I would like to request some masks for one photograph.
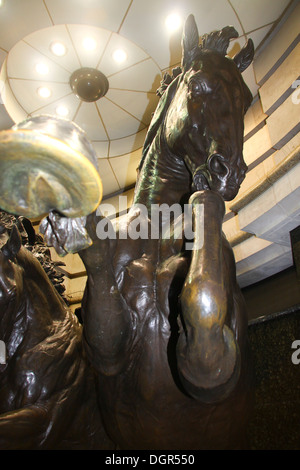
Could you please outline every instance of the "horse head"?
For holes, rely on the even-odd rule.
[[[233,59],[226,55],[230,39],[235,38],[239,35],[234,28],[228,26],[219,31],[213,32],[202,37],[202,42],[199,46],[199,35],[194,18],[191,14],[186,22],[182,40],[183,53],[182,60],[182,72],[167,86],[174,89],[174,94],[165,118],[165,138],[171,152],[183,159],[193,178],[195,190],[208,189],[216,191],[226,200],[231,200],[235,197],[244,178],[247,168],[243,158],[243,117],[252,100],[252,95],[244,81],[241,74],[251,63],[254,53],[253,43],[250,38],[247,43]],[[167,76],[166,82],[171,79]]]

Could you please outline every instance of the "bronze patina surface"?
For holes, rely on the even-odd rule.
[[[17,219],[11,227],[0,213],[0,339],[5,342],[6,356],[5,363],[0,364],[0,450],[54,449],[95,450],[116,448],[105,432],[98,405],[94,371],[86,357],[82,343],[82,328],[76,317],[67,306],[55,285],[52,273],[56,266],[48,262],[46,275],[46,263],[41,266],[42,250],[36,250],[34,230],[29,221]],[[25,224],[28,237],[23,238],[24,228]]]
[[[99,224],[112,222],[93,212],[82,221],[92,243],[79,252],[87,270],[87,283],[82,306],[84,347],[90,362],[96,371],[99,382],[99,406],[108,435],[119,449],[239,449],[247,447],[246,436],[247,424],[252,405],[252,378],[247,336],[247,318],[244,301],[237,283],[233,252],[222,232],[224,202],[235,197],[248,169],[243,159],[243,117],[253,98],[240,73],[252,62],[254,51],[251,39],[232,60],[226,55],[230,40],[238,35],[232,26],[200,37],[192,14],[186,21],[182,42],[183,49],[182,66],[164,77],[159,93],[161,97],[146,137],[132,208],[119,220],[113,237],[99,237]],[[150,232],[153,225],[152,208],[163,204],[169,208],[176,203],[183,208],[185,204],[192,209],[192,218],[186,217],[185,223],[195,227],[194,250],[187,249],[183,225],[178,238],[178,220],[173,220],[169,236],[165,236],[165,217],[160,218],[156,228],[159,237],[124,237],[137,222]],[[51,212],[40,225],[46,241],[62,254],[72,249],[72,224],[79,225],[79,219],[67,219]]]
[[[96,168],[96,157],[93,150],[84,133],[78,126],[64,119],[51,116],[44,115],[30,118],[9,130],[0,132],[0,178],[1,208],[11,213],[31,218],[39,217],[55,210],[68,217],[76,217],[85,216],[97,208],[102,198],[102,183]]]

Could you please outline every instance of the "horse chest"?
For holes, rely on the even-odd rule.
[[[177,256],[169,258],[156,266],[151,257],[142,256],[141,258],[134,260],[127,264],[122,273],[121,292],[129,308],[136,313],[138,320],[142,321],[153,314],[167,318],[170,312],[169,304],[173,283],[177,284],[184,275],[179,273],[186,273],[186,261],[182,258]]]
[[[177,308],[173,308],[173,302],[177,307],[178,293],[172,286],[178,271],[185,264],[180,257],[169,259],[156,267],[150,258],[144,256],[129,263],[124,271],[121,293],[131,311],[132,319],[132,333],[134,339],[131,348],[128,352],[128,366],[127,371],[121,381],[125,383],[134,383],[139,396],[144,404],[152,401],[156,395],[161,393],[161,384],[164,383],[164,387],[174,387],[170,362],[170,355],[172,355],[173,342],[178,330],[177,319]],[[172,300],[172,291],[177,299]]]
[[[122,273],[122,283],[121,292],[130,310],[136,314],[137,318],[141,321],[149,315],[153,309],[155,302],[156,281],[155,280],[155,270],[151,259],[142,256],[141,258],[134,260],[127,264]]]

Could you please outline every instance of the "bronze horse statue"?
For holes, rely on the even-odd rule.
[[[182,67],[165,76],[160,91],[161,97],[146,137],[132,206],[127,215],[117,220],[115,226],[97,212],[87,217],[86,228],[93,244],[79,253],[85,265],[88,278],[82,306],[84,341],[88,357],[97,371],[101,385],[99,403],[110,438],[122,449],[245,449],[247,421],[251,407],[251,369],[247,343],[247,318],[244,302],[236,280],[235,263],[231,247],[222,233],[224,201],[235,197],[248,169],[243,159],[243,117],[252,100],[252,96],[241,75],[252,61],[254,53],[252,40],[232,59],[226,55],[230,40],[239,36],[232,26],[203,36],[201,44],[193,15],[186,20],[182,43],[183,47]],[[151,230],[151,208],[165,204],[169,208],[176,204],[191,206],[195,244],[192,250],[186,250],[182,224],[179,237],[175,218],[169,236],[164,235],[164,215],[156,228],[160,237],[130,237],[130,230],[139,224]],[[65,230],[64,218],[52,212],[40,225],[46,241],[60,252],[65,241],[71,233]],[[112,229],[110,237],[98,236],[104,221]]]
[[[6,347],[6,362],[0,365],[0,448],[5,450],[50,449],[113,449],[114,445],[106,435],[98,407],[94,372],[87,360],[82,344],[82,328],[76,317],[67,306],[43,268],[37,257],[23,245],[17,224],[10,230],[0,223],[0,337]]]
[[[127,215],[111,222],[98,211],[80,219],[69,219],[54,211],[43,220],[40,227],[46,242],[62,254],[72,250],[72,239],[80,246],[72,228],[83,224],[80,234],[87,234],[86,248],[79,251],[87,272],[87,283],[82,304],[83,341],[88,358],[97,372],[99,384],[98,401],[108,435],[119,449],[237,449],[246,447],[247,421],[252,404],[251,366],[247,342],[247,318],[244,302],[236,280],[234,257],[230,246],[222,232],[224,201],[235,198],[247,169],[243,156],[243,117],[253,98],[241,75],[253,59],[254,50],[251,39],[232,60],[226,55],[230,40],[239,36],[233,27],[227,27],[203,36],[199,46],[199,34],[192,14],[186,21],[182,42],[183,48],[182,67],[173,71],[173,76],[165,75],[159,92],[161,97],[146,137],[132,206]],[[22,397],[11,395],[19,408],[32,397],[48,392],[36,374],[36,386],[26,367],[20,367],[15,376],[25,386]],[[156,236],[136,236],[138,231],[149,234],[153,228],[152,208],[190,207],[192,216],[174,217],[168,231],[168,217],[163,213],[154,229]],[[73,389],[72,374],[80,373],[80,363],[69,360],[66,364],[62,385],[69,396]],[[49,314],[39,320],[47,343],[55,342],[55,330],[48,328]],[[33,405],[24,409],[39,430],[41,409]],[[47,298],[40,289],[40,310],[48,303],[58,305],[59,299]],[[7,260],[3,266],[15,276],[22,276],[18,265],[13,267]],[[193,249],[187,248],[187,227],[194,236]],[[56,383],[49,379],[49,395],[55,396]],[[66,423],[61,414],[58,419],[63,430]],[[86,403],[86,416],[90,418],[91,405]],[[14,290],[7,288],[3,295],[13,294]],[[28,341],[36,334],[33,328]],[[108,228],[105,237],[104,226]]]

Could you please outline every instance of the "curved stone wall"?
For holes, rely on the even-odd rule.
[[[246,178],[236,199],[227,205],[227,211],[224,224],[224,231],[233,247],[236,259],[239,284],[244,287],[260,281],[293,265],[293,259],[290,238],[290,232],[300,225],[300,126],[299,122],[300,110],[300,56],[299,31],[300,5],[298,5],[283,24],[279,24],[265,45],[258,52],[254,60],[254,70],[259,88],[258,95],[245,117],[244,157],[249,168]]]

